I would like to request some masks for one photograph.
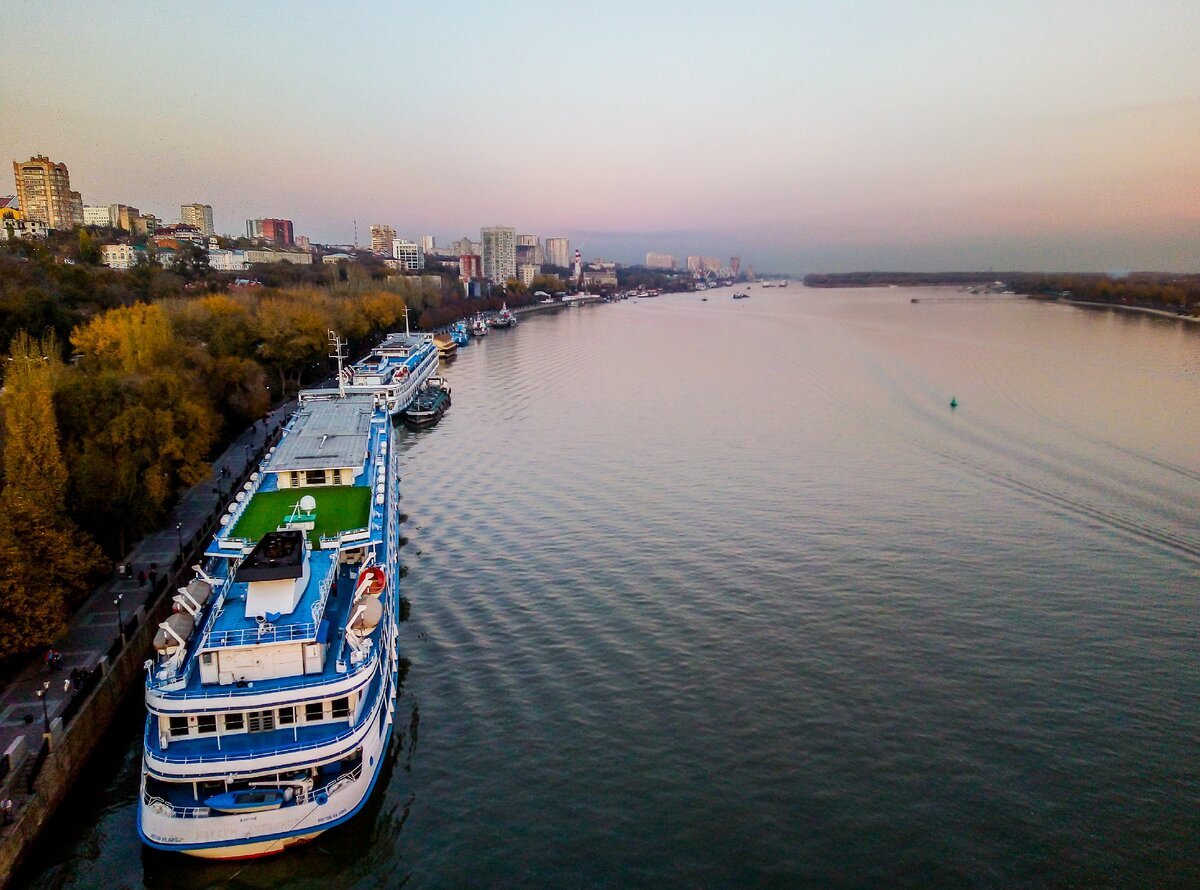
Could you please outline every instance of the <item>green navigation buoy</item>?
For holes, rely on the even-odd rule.
[[[956,398],[954,397],[953,396],[950,402],[950,407],[953,409],[957,407],[958,403]]]

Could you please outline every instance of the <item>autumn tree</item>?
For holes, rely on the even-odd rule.
[[[72,334],[72,343],[81,355],[69,385],[60,394],[60,418],[71,463],[74,498],[80,519],[119,556],[133,537],[149,530],[160,520],[174,492],[206,478],[209,468],[206,459],[219,431],[219,420],[213,408],[212,363],[204,352],[175,339],[163,308],[156,305],[139,304],[101,314]]]
[[[0,494],[0,658],[47,645],[58,635],[71,611],[86,597],[92,577],[102,566],[100,549],[65,515],[68,474],[60,448],[54,404],[55,386],[64,374],[59,345],[51,334],[39,342],[21,331],[11,344],[0,406],[3,410],[5,486]]]

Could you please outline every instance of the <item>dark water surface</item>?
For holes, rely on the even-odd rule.
[[[365,816],[275,860],[212,865],[142,850],[135,833],[139,725],[95,768],[25,886],[80,887],[673,886],[1151,886],[1200,884],[1200,619],[1196,608],[1200,559],[1200,331],[1160,319],[1013,300],[968,300],[951,290],[808,291],[795,285],[732,302],[729,290],[543,314],[471,344],[448,369],[455,405],[438,426],[403,443],[411,616],[402,640],[411,662],[393,765]]]

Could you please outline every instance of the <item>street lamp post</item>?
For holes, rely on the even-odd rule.
[[[182,534],[181,530],[182,526],[182,522],[177,522],[176,527],[179,556],[182,563],[183,555],[183,547]]]
[[[115,596],[113,601],[117,608],[118,613],[119,631],[120,638],[123,646],[126,640],[125,637],[125,628],[123,618],[123,613],[121,607],[121,602],[123,597],[123,593],[119,593]]]
[[[50,733],[50,723],[48,713],[47,697],[50,686],[50,681],[44,681],[43,690],[38,690],[37,694],[41,701],[43,709],[44,721],[44,732]]]

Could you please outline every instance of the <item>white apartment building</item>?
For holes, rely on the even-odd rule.
[[[419,240],[420,246],[423,252],[427,254],[432,253],[436,251],[436,238],[432,235],[422,235]]]
[[[113,269],[127,270],[137,265],[139,253],[133,246],[122,244],[109,244],[101,247],[101,261],[103,265]]]
[[[483,270],[484,277],[501,286],[510,279],[516,277],[516,232],[514,228],[501,226],[481,228],[481,239]]]
[[[208,256],[210,268],[217,271],[225,271],[232,272],[243,271],[248,267],[244,251],[238,250],[216,249],[208,249]]]
[[[109,227],[115,224],[111,221],[110,210],[109,205],[98,206],[85,205],[83,208],[83,224],[87,226]]]
[[[401,268],[407,271],[421,271],[424,267],[424,258],[422,249],[419,244],[403,239],[397,238],[392,241],[392,257],[400,262]]]
[[[568,238],[547,238],[545,244],[545,259],[548,264],[564,268],[569,268],[571,264],[571,256]]]
[[[650,268],[672,270],[676,269],[676,257],[669,255],[651,252],[647,252],[645,262],[646,267]]]

